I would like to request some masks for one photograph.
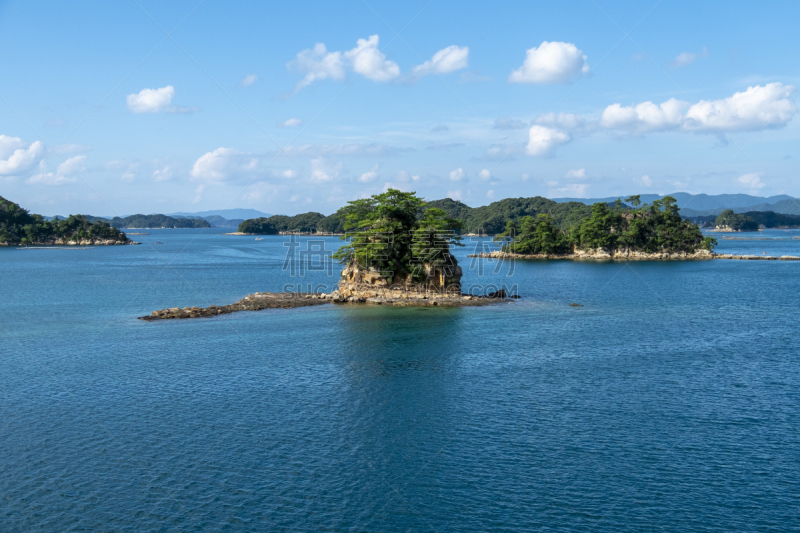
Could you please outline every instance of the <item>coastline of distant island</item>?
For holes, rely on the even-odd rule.
[[[141,244],[130,239],[123,232],[104,221],[92,221],[82,215],[71,215],[65,219],[47,220],[41,215],[31,214],[17,204],[0,197],[0,246],[45,246],[56,245],[79,246],[114,245],[126,245]]]

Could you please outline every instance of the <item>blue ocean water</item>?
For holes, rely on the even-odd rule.
[[[522,300],[490,307],[455,309],[332,306],[240,313],[208,319],[146,323],[135,318],[165,307],[230,303],[254,291],[279,291],[287,285],[334,285],[322,262],[297,264],[298,252],[319,249],[320,240],[299,238],[294,249],[286,237],[267,237],[262,241],[199,230],[151,230],[141,246],[76,249],[0,249],[0,427],[0,531],[681,531],[787,531],[800,529],[800,344],[797,338],[800,262],[724,261],[616,263],[522,262],[478,265],[466,257],[477,244],[459,250],[465,285],[516,287]],[[769,231],[741,236],[776,240],[720,240],[719,252],[800,256],[800,232]],[[325,238],[324,249],[336,249],[337,238]]]

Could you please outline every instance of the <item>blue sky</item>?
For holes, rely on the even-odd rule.
[[[392,187],[416,191],[430,200],[448,196],[476,206],[509,196],[588,197],[684,191],[698,193],[800,194],[796,86],[800,85],[798,2],[687,1],[615,2],[609,0],[486,3],[445,1],[264,3],[204,1],[130,1],[58,3],[30,1],[0,1],[0,43],[4,73],[0,80],[0,195],[42,214],[89,213],[106,215],[250,207],[271,213],[332,212],[348,201]]]

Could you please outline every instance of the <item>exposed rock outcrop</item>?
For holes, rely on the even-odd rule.
[[[462,269],[459,265],[442,266],[420,265],[424,275],[422,280],[414,280],[412,274],[388,275],[371,268],[365,268],[353,261],[343,270],[338,289],[327,296],[335,303],[350,302],[380,304],[399,306],[439,306],[448,307],[484,305],[505,300],[509,297],[503,289],[485,295],[463,294],[461,285]]]
[[[420,266],[424,275],[422,280],[414,280],[411,274],[391,274],[382,273],[372,268],[364,268],[355,261],[352,261],[342,272],[338,290],[334,292],[339,300],[350,301],[365,301],[371,298],[382,299],[424,299],[438,297],[455,298],[461,296],[461,286],[462,268],[457,265],[433,267],[427,264]]]
[[[716,226],[715,228],[707,231],[714,232],[726,233],[749,232],[753,232],[760,231],[760,229],[734,229],[729,226]]]
[[[9,244],[0,242],[0,246],[84,246],[99,246],[122,245],[138,245],[142,243],[128,239],[124,241],[111,239],[85,239],[77,240],[53,239],[42,242],[35,242],[27,243],[22,245],[18,244]]]

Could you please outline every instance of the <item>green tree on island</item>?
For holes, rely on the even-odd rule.
[[[505,231],[496,236],[495,240],[504,240],[508,241],[507,251],[522,254],[559,254],[571,252],[573,248],[566,234],[554,226],[551,215],[541,213],[535,217],[527,216],[520,219],[519,223],[513,220],[508,221]]]
[[[447,216],[443,210],[435,208],[423,210],[425,202],[413,192],[405,192],[395,189],[389,189],[385,192],[368,198],[351,201],[336,214],[344,220],[345,235],[341,238],[348,241],[332,256],[347,265],[354,261],[363,268],[372,268],[395,277],[412,276],[415,281],[423,280],[427,274],[421,267],[424,263],[431,267],[456,266],[457,262],[450,252],[450,245],[461,245],[460,239],[454,232],[460,228],[461,222]]]
[[[759,227],[755,219],[749,216],[742,214],[736,214],[733,210],[729,209],[724,211],[716,217],[715,224],[718,227],[727,227],[735,231],[757,231]]]

